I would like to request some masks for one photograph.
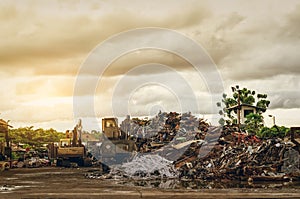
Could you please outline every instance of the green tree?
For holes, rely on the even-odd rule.
[[[246,116],[246,119],[244,129],[245,130],[250,134],[252,135],[256,135],[259,130],[264,126],[263,123],[263,116],[260,114],[254,113],[250,113],[250,114]]]
[[[26,144],[32,146],[37,146],[37,147],[41,146],[50,142],[58,142],[60,139],[65,137],[65,134],[57,131],[51,128],[52,129],[41,129],[43,128],[36,129],[32,126],[28,127],[22,127],[15,129],[10,129],[9,131],[9,135],[13,142],[15,143],[19,143]]]
[[[270,128],[266,127],[261,128],[259,132],[257,134],[258,137],[263,138],[274,138],[276,137],[283,138],[289,134],[290,130],[291,129],[284,126],[278,126],[276,125]]]
[[[256,124],[259,128],[259,122],[262,118],[261,114],[265,112],[269,106],[270,102],[267,98],[267,94],[257,94],[256,96],[256,92],[252,90],[245,88],[241,89],[237,84],[235,87],[232,87],[232,96],[228,96],[228,95],[224,93],[223,95],[222,102],[217,102],[217,106],[222,108],[219,113],[224,117],[220,120],[220,124],[228,125],[237,124],[237,117],[236,119],[237,110],[231,109],[229,108],[236,106],[240,103],[241,104],[245,104],[259,107],[259,109],[257,109],[257,116],[252,115],[251,117],[247,118],[247,123],[252,126],[252,125],[256,126]],[[258,121],[251,121],[252,119],[256,120]],[[260,114],[261,118],[258,116]]]

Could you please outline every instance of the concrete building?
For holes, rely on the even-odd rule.
[[[228,110],[232,110],[237,114],[238,114],[238,110],[240,110],[240,124],[244,124],[246,120],[246,116],[250,114],[251,113],[256,113],[260,110],[264,110],[263,108],[247,104],[242,104],[240,105],[236,105],[232,107],[228,108]]]

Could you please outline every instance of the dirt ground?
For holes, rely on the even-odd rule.
[[[42,168],[31,168],[13,169],[6,171],[0,173],[0,199],[9,198],[9,199],[22,198],[67,198],[124,198],[128,199],[135,198],[170,198],[174,199],[179,198],[300,198],[300,188],[297,187],[283,188],[228,188],[196,189],[175,187],[162,189],[158,187],[132,186],[128,183],[120,183],[119,181],[112,179],[108,180],[98,179],[89,179],[84,176],[92,168],[65,168],[46,167]]]

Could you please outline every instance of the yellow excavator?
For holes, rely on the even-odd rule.
[[[81,136],[82,128],[81,121],[80,119],[77,125],[76,125],[72,131],[67,130],[66,133],[66,138],[60,140],[58,144],[58,146],[53,143],[49,144],[48,148],[49,153],[49,157],[55,160],[56,162],[56,166],[58,166],[71,167],[72,165],[81,166],[91,166],[91,161],[89,157],[87,157],[86,147],[82,144],[81,140]]]
[[[136,146],[134,141],[130,140],[127,133],[121,130],[118,125],[118,119],[116,118],[103,118],[102,121],[102,132],[103,130],[102,143],[100,149],[100,157],[102,158],[99,160],[105,164],[117,164],[122,162],[131,156],[131,153],[136,150]]]

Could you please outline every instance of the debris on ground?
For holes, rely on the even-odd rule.
[[[167,113],[159,112],[156,116],[151,119],[145,118],[143,119],[127,117],[121,124],[121,130],[126,133],[131,140],[135,141],[138,154],[131,161],[124,163],[120,166],[111,169],[109,177],[116,176],[130,178],[142,178],[165,177],[169,178],[178,177],[181,179],[190,179],[213,180],[218,179],[250,181],[288,181],[292,179],[299,179],[300,174],[299,165],[299,152],[294,143],[279,138],[265,139],[260,139],[256,136],[247,134],[247,132],[243,132],[236,126],[230,126],[216,127],[212,126],[202,118],[199,119],[190,113],[185,113],[181,114],[174,112]]]
[[[143,153],[152,151],[160,148],[164,146],[172,141],[172,144],[177,144],[182,142],[191,140],[204,138],[206,132],[207,132],[209,125],[203,118],[199,119],[194,116],[190,113],[181,114],[174,112],[167,113],[163,112],[159,112],[156,116],[151,119],[144,119],[134,118],[130,120],[126,119],[122,122],[121,126],[121,130],[128,134],[131,139],[135,140],[137,147],[137,151]]]
[[[222,134],[219,141],[205,157],[198,158],[183,165],[179,169],[181,178],[198,179],[212,179],[249,180],[251,181],[262,180],[266,181],[271,180],[289,180],[289,177],[295,176],[299,176],[299,152],[292,148],[293,144],[290,142],[285,142],[279,138],[275,139],[270,139],[261,141],[254,136],[249,136],[243,133],[238,132],[234,132],[229,135],[227,130],[227,135]]]
[[[101,176],[106,179],[111,178],[115,179],[118,178],[142,179],[169,179],[178,178],[179,173],[173,164],[173,162],[166,159],[156,154],[141,154],[136,156],[129,162],[124,163],[120,165],[116,165],[110,168],[108,173],[106,173],[101,170],[86,174],[86,178],[101,178]]]
[[[130,178],[145,178],[149,179],[154,178],[173,178],[178,177],[178,173],[171,161],[168,160],[158,155],[146,154],[148,155],[139,155],[133,158],[132,161],[123,164],[115,168],[112,172],[122,172],[127,176]]]

